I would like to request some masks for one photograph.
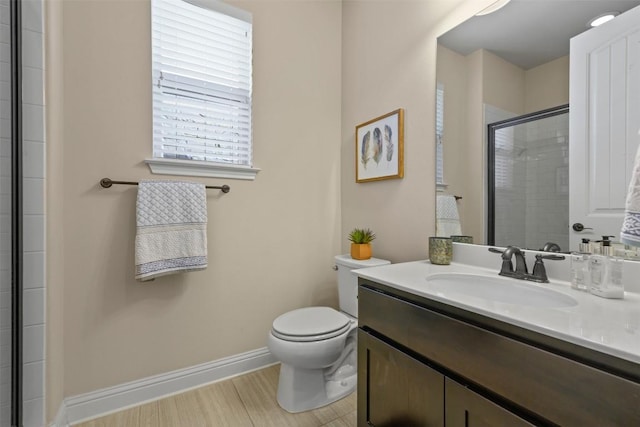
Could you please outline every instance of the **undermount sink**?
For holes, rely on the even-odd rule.
[[[515,279],[504,278],[496,275],[495,277],[472,274],[456,273],[440,273],[426,276],[428,289],[445,297],[449,294],[465,295],[490,301],[533,307],[550,308],[572,307],[577,305],[577,301],[568,295]]]

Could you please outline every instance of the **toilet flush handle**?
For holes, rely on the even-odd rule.
[[[333,268],[334,271],[337,271],[338,270],[338,266],[336,265],[334,265]]]

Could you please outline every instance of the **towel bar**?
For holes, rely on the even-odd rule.
[[[138,182],[128,181],[116,181],[109,178],[102,178],[100,181],[100,185],[104,188],[110,188],[113,184],[134,185],[138,185]],[[223,193],[227,193],[230,191],[230,187],[227,185],[220,186],[205,186],[205,188],[210,189],[220,189]]]

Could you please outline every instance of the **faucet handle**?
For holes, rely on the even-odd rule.
[[[544,259],[551,260],[564,260],[566,257],[559,255],[546,255],[538,254],[535,256],[536,260],[533,269],[532,274],[525,277],[525,279],[541,283],[549,283],[548,277],[546,271],[543,261]]]
[[[488,248],[489,251],[495,253],[501,254],[503,260],[510,260],[514,254],[520,254],[524,255],[520,249],[518,247],[514,246],[508,246],[503,250],[498,249],[492,247]]]
[[[537,254],[536,257],[536,262],[538,259],[543,260],[541,259],[556,260],[564,260],[565,258],[565,256],[559,255],[545,255]]]
[[[513,276],[514,272],[513,265],[511,259],[511,254],[512,248],[511,250],[509,246],[506,250],[500,250],[496,248],[490,247],[488,249],[490,252],[497,253],[502,255],[502,264],[501,269],[499,273],[500,275],[509,276]]]

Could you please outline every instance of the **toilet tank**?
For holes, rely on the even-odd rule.
[[[358,302],[357,297],[358,277],[352,270],[361,268],[372,267],[390,264],[390,261],[375,258],[371,258],[367,260],[355,260],[348,254],[335,256],[335,260],[338,273],[338,280],[339,302],[340,310],[356,318],[358,317]]]

